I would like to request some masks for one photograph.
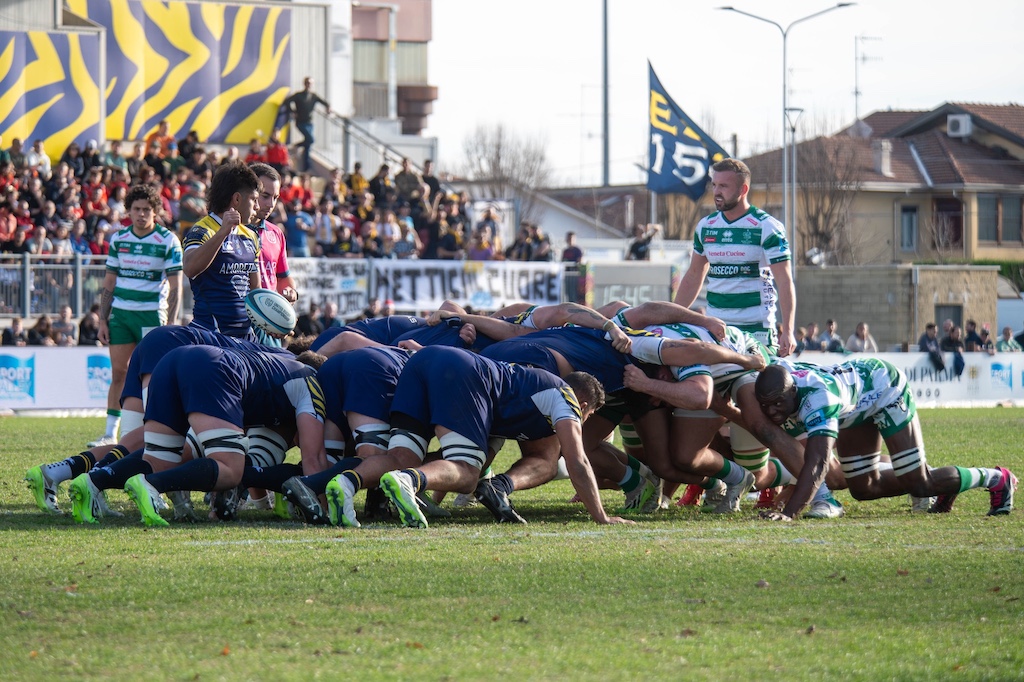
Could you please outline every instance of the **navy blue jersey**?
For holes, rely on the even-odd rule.
[[[333,338],[346,331],[355,333],[377,343],[384,345],[395,345],[399,337],[413,330],[427,326],[425,318],[400,315],[356,321],[345,326],[330,328],[321,333],[309,349],[317,352]]]
[[[563,419],[581,420],[580,406],[573,391],[562,379],[544,370],[493,361],[463,350],[435,346],[418,351],[406,365],[398,384],[391,411],[410,416],[422,424],[447,428],[468,438],[482,450],[486,450],[489,435],[526,440],[535,440],[553,435],[553,424]]]
[[[291,352],[284,349],[264,346],[248,340],[236,338],[192,326],[167,325],[155,328],[145,335],[132,353],[124,386],[120,398],[122,404],[126,397],[142,398],[142,377],[152,373],[158,362],[173,349],[191,345],[206,345],[225,348],[238,348],[254,351],[261,351],[294,358]]]
[[[347,412],[355,412],[378,420],[382,423],[389,423],[392,402],[399,378],[411,354],[407,351],[398,348],[366,347],[338,354],[330,358],[319,370],[318,378],[325,395],[326,418],[336,424],[344,427]]]
[[[171,351],[157,365],[152,374],[150,396],[146,407],[145,420],[159,422],[182,434],[189,429],[188,414],[195,412],[222,419],[241,428],[260,425],[271,427],[295,427],[297,414],[306,412],[323,421],[324,398],[314,369],[291,358],[259,351],[221,348],[200,345],[177,348]]]
[[[579,327],[558,327],[538,331],[499,342],[482,352],[485,357],[506,362],[525,363],[551,370],[547,363],[553,363],[553,359],[545,360],[545,352],[541,348],[553,350],[562,355],[574,370],[586,372],[596,377],[608,393],[624,389],[623,379],[625,367],[633,362],[630,358],[614,349],[605,331]]]
[[[238,225],[225,240],[210,266],[196,277],[189,279],[194,300],[192,325],[236,337],[248,337],[251,332],[251,325],[245,309],[244,299],[250,288],[249,274],[258,271],[259,253],[259,237],[253,230],[243,225]],[[183,241],[183,249],[186,253],[204,244],[220,229],[221,222],[211,214],[199,220],[188,232]]]

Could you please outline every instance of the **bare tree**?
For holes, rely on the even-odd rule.
[[[957,260],[963,260],[963,248],[962,233],[953,217],[949,213],[933,210],[930,218],[923,223],[923,232],[929,239],[934,250],[936,261],[941,264]]]
[[[865,246],[852,228],[851,209],[855,197],[860,188],[861,167],[859,149],[865,143],[843,135],[822,136],[799,143],[797,148],[798,178],[798,200],[796,208],[799,213],[798,228],[801,253],[796,255],[800,257],[815,248],[826,262],[844,265],[857,265]]]
[[[484,198],[505,199],[519,198],[520,203],[520,218],[531,219],[535,208],[534,192],[548,185],[551,174],[546,153],[544,140],[520,135],[500,123],[490,126],[480,125],[464,139],[463,148],[467,165],[465,175],[490,195]]]

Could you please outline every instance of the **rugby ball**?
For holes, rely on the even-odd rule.
[[[277,292],[263,288],[259,288],[249,291],[244,300],[247,314],[253,326],[260,329],[269,334],[277,336],[285,336],[293,330],[298,319],[295,310],[286,298]]]

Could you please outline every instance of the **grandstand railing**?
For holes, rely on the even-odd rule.
[[[315,110],[314,115],[314,152],[347,173],[352,170],[352,165],[357,161],[362,162],[364,175],[369,179],[381,165],[386,163],[393,168],[398,168],[402,159],[408,157],[416,173],[422,173],[422,168],[416,163],[416,159],[432,156],[435,148],[432,140],[407,136],[398,147],[382,140],[372,132],[348,118]]]

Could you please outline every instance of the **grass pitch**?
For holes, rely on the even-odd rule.
[[[383,525],[346,531],[281,521],[267,512],[245,512],[240,523],[143,528],[123,492],[111,491],[109,502],[129,515],[90,528],[38,512],[20,478],[29,466],[73,454],[103,426],[99,419],[0,419],[0,678],[197,680],[422,679],[430,680],[567,679],[944,680],[1024,680],[1024,526],[1020,509],[1008,517],[986,518],[988,495],[982,490],[963,494],[950,515],[910,515],[907,498],[859,504],[840,491],[847,517],[777,526],[756,520],[748,507],[734,518],[708,517],[675,506],[632,527],[599,527],[588,520],[566,481],[514,495],[517,507],[531,523],[524,527],[498,526],[481,507],[461,511],[421,532]],[[1024,473],[1024,409],[923,411],[922,420],[931,464],[1003,465]],[[621,493],[603,493],[609,510],[621,505]],[[507,449],[495,469],[502,472],[514,455]],[[59,501],[69,508],[63,485]]]

